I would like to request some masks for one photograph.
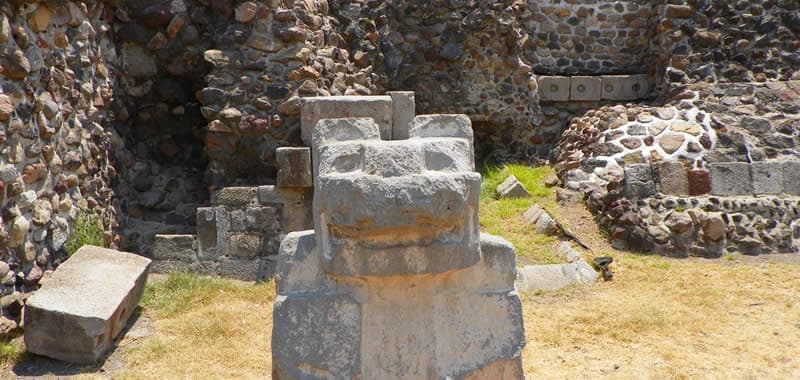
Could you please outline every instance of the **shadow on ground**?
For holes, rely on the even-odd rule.
[[[89,365],[82,365],[69,363],[33,354],[28,352],[16,363],[10,369],[10,375],[19,378],[36,378],[46,376],[54,376],[59,378],[75,376],[86,374],[104,374],[123,367],[120,355],[127,347],[144,337],[154,333],[150,320],[143,316],[141,307],[136,308],[127,326],[115,341],[110,352],[97,363]]]

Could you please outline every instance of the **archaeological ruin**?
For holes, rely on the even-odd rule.
[[[501,163],[551,164],[557,171],[559,202],[585,205],[614,248],[669,256],[717,258],[732,253],[752,255],[800,252],[800,3],[796,0],[499,0],[8,0],[0,1],[0,296],[2,330],[18,328],[26,298],[72,253],[66,247],[86,220],[102,226],[98,244],[150,258],[153,272],[182,271],[252,281],[277,278],[276,338],[304,343],[274,348],[276,371],[290,378],[362,375],[366,378],[409,375],[462,378],[482,368],[516,378],[523,335],[514,285],[516,274],[513,248],[501,239],[479,234],[477,196],[482,165]],[[385,351],[373,350],[377,340],[399,338],[379,327],[394,323],[401,332],[434,325],[437,332]],[[461,358],[441,352],[441,344],[466,345],[484,340]],[[337,333],[324,343],[293,331],[331,328]],[[320,323],[292,319],[293,312],[319,317],[333,307],[340,315]],[[472,326],[472,310],[499,315],[492,325]],[[394,372],[371,363],[407,358]],[[596,274],[581,260],[573,268],[593,280]]]

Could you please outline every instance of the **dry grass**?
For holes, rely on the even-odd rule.
[[[716,262],[693,262],[618,253],[614,266],[617,272],[614,282],[597,284],[589,288],[575,288],[549,294],[523,296],[528,344],[523,355],[526,373],[534,378],[727,378],[799,378],[800,367],[800,266],[784,264],[757,264],[733,265]]]
[[[616,277],[612,282],[548,293],[522,294],[528,343],[522,356],[528,378],[798,378],[800,370],[800,266],[783,264],[732,264],[726,260],[707,262],[670,259],[614,253]],[[274,298],[274,284],[255,285],[225,280],[214,280],[181,275],[168,287],[163,281],[150,286],[145,301],[145,312],[153,319],[157,333],[123,354],[125,368],[112,377],[126,379],[162,378],[169,379],[200,378],[265,378],[270,374],[271,303]]]
[[[149,285],[143,304],[145,311],[153,320],[157,334],[125,353],[125,369],[113,377],[125,379],[156,379],[221,378],[259,379],[268,377],[271,372],[271,338],[272,302],[275,297],[274,283],[255,285],[228,280],[206,278],[182,274],[172,274],[169,278]]]

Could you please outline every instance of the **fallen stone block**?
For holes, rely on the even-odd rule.
[[[97,362],[111,348],[114,340],[126,326],[142,295],[151,260],[137,255],[93,246],[83,246],[55,270],[51,278],[32,296],[28,299],[25,311],[25,328],[24,339],[27,350],[33,353],[65,361],[84,364]]]
[[[736,162],[732,163],[717,163],[709,165],[709,171],[711,179],[711,194],[723,196],[732,195],[751,195],[753,191],[749,164],[742,162]]]
[[[597,101],[601,100],[602,94],[602,82],[600,76],[572,76],[571,81],[570,100],[577,101]]]
[[[278,171],[276,181],[278,187],[312,187],[313,183],[311,165],[311,152],[309,148],[305,147],[281,147],[276,149],[276,161],[278,165]]]
[[[500,198],[521,198],[530,197],[530,194],[524,186],[518,180],[515,176],[511,175],[505,181],[498,185],[496,189],[497,193]]]
[[[388,93],[392,100],[392,111],[393,115],[392,124],[392,140],[401,140],[409,138],[409,128],[410,124],[416,115],[415,102],[415,93],[412,91],[393,91]]]
[[[586,284],[594,282],[597,278],[597,274],[593,268],[582,260],[576,263],[562,264],[536,265],[529,265],[518,269],[518,275],[515,285],[518,291],[549,290],[557,290],[575,284]]]
[[[571,81],[570,77],[560,76],[540,76],[538,79],[538,87],[541,101],[570,101],[570,91]]]
[[[391,96],[329,96],[325,97],[311,97],[302,99],[301,108],[301,133],[302,141],[311,147],[313,131],[320,120],[325,119],[358,118],[371,118],[377,124],[380,131],[380,137],[385,140],[390,140],[392,136],[392,124],[393,120],[392,101]]]

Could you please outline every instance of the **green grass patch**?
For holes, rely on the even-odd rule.
[[[73,221],[72,230],[65,244],[65,248],[69,257],[80,248],[84,245],[104,246],[104,238],[103,229],[98,217],[95,216],[87,211],[83,211],[79,213],[77,218]]]
[[[196,307],[207,304],[220,297],[232,297],[245,298],[257,303],[267,299],[265,294],[271,291],[267,284],[258,284],[254,286],[246,286],[239,282],[225,279],[202,276],[186,273],[172,272],[164,279],[149,282],[143,295],[140,305],[157,316],[164,318],[170,318]]]
[[[483,179],[481,191],[480,214],[481,231],[505,238],[515,246],[521,264],[553,263],[559,262],[554,255],[558,241],[556,237],[538,234],[534,226],[525,224],[522,216],[526,210],[535,204],[539,204],[553,215],[557,205],[554,196],[554,190],[545,186],[545,178],[555,175],[553,169],[545,166],[539,167],[532,167],[516,164],[510,164],[503,167],[484,167],[481,172]],[[526,198],[497,199],[496,186],[501,183],[510,175],[514,175],[525,187],[533,197]]]
[[[0,365],[4,366],[10,364],[15,363],[21,360],[25,355],[25,351],[20,342],[14,341],[0,340]]]

